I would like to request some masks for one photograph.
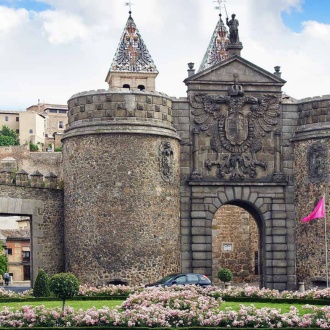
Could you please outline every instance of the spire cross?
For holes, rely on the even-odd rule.
[[[131,0],[127,2],[125,2],[125,6],[128,6],[129,7],[129,11],[131,14],[132,6],[133,5],[134,5]],[[219,0],[221,1],[223,0]]]
[[[219,10],[221,16],[221,11],[222,7],[226,9],[225,4],[225,2],[228,0],[214,0],[212,1],[218,4],[215,8],[215,9]]]

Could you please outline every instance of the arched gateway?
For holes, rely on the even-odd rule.
[[[179,111],[174,116],[174,123],[183,138],[181,142],[181,218],[182,264],[184,270],[199,272],[212,276],[212,221],[215,214],[220,207],[228,204],[241,206],[253,215],[258,224],[259,232],[259,246],[258,255],[260,271],[260,286],[282,290],[295,288],[296,284],[295,272],[294,203],[292,181],[292,148],[290,143],[292,124],[289,120],[289,110],[283,103],[281,88],[285,82],[280,76],[278,67],[274,74],[266,71],[242,58],[240,52],[243,47],[240,42],[232,44],[224,39],[222,43],[226,49],[226,55],[216,61],[213,52],[219,43],[217,30],[224,30],[221,18],[199,72],[195,73],[190,62],[188,71],[189,75],[185,82],[188,88],[186,100],[180,99],[172,106]]]
[[[258,228],[258,235],[251,235],[250,239],[255,240],[252,251],[257,251],[259,286],[283,290],[297,289],[297,279],[312,283],[324,282],[326,272],[323,254],[323,222],[316,221],[311,224],[300,224],[299,218],[309,213],[329,185],[327,166],[322,166],[329,163],[330,103],[328,96],[298,101],[282,94],[281,88],[285,83],[277,65],[273,74],[241,57],[242,43],[237,39],[228,40],[226,28],[220,17],[199,71],[195,73],[193,62],[188,64],[187,97],[177,99],[155,91],[155,80],[158,72],[130,13],[117,51],[106,79],[110,89],[77,93],[69,99],[68,124],[63,139],[63,156],[55,167],[61,184],[48,184],[56,178],[50,174],[44,183],[39,172],[30,175],[23,169],[28,163],[20,161],[14,173],[4,170],[0,171],[0,213],[31,216],[33,263],[33,273],[42,267],[50,274],[65,270],[74,272],[83,283],[103,284],[114,283],[143,284],[154,281],[171,272],[192,271],[212,276],[218,261],[212,254],[212,228],[216,212],[224,206],[239,206],[253,216]],[[41,157],[33,157],[35,166],[40,165],[44,174],[52,169],[51,152]],[[242,240],[248,237],[243,225],[239,230]],[[311,248],[319,254],[310,253]]]

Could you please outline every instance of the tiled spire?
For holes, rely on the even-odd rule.
[[[229,42],[227,30],[223,22],[220,13],[219,20],[214,31],[210,42],[201,64],[198,71],[201,71],[222,61],[228,58],[228,54],[226,50],[227,46]]]
[[[111,65],[110,72],[121,72],[144,73],[159,73],[140,34],[132,17],[131,16],[131,10],[129,13],[129,17],[120,40],[120,42]]]

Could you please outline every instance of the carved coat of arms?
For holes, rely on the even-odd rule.
[[[310,181],[313,182],[318,183],[324,181],[327,175],[327,165],[326,167],[327,150],[326,145],[319,143],[314,143],[309,147],[308,152],[308,172]]]
[[[172,182],[174,178],[174,169],[173,160],[174,154],[173,149],[171,143],[167,141],[165,143],[164,141],[160,144],[159,149],[159,162],[161,175],[164,181],[168,182]]]
[[[193,108],[194,121],[201,131],[205,131],[211,138],[211,148],[218,153],[219,157],[217,161],[206,161],[206,167],[210,170],[215,164],[218,168],[218,177],[222,178],[228,175],[231,180],[242,180],[246,177],[255,178],[257,174],[257,166],[267,170],[267,162],[257,160],[257,154],[262,148],[262,138],[267,134],[271,132],[277,123],[277,118],[279,115],[279,100],[277,96],[272,94],[265,94],[258,98],[250,96],[244,96],[243,88],[235,80],[235,84],[228,90],[228,96],[222,96],[203,93],[197,93],[190,95],[190,103]]]

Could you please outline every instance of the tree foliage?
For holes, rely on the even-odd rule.
[[[60,274],[55,274],[50,280],[50,289],[54,294],[56,296],[61,299],[62,299],[63,303],[62,306],[62,310],[64,310],[66,300],[71,298],[77,294],[78,294],[79,290],[79,282],[77,278],[71,273],[58,273]]]
[[[218,271],[218,277],[222,282],[227,283],[225,282],[230,282],[232,280],[233,276],[232,272],[228,269],[227,268],[223,268]]]
[[[36,297],[49,297],[51,292],[50,291],[50,279],[46,272],[42,269],[40,269],[36,278],[34,285],[33,291],[33,295]]]
[[[32,151],[38,151],[39,149],[38,145],[31,142],[29,144],[29,150]]]
[[[19,145],[18,136],[15,130],[11,129],[7,126],[3,125],[0,131],[0,146],[2,146]]]
[[[3,247],[1,247],[0,254],[0,274],[3,276],[4,273],[8,271],[8,258]]]

